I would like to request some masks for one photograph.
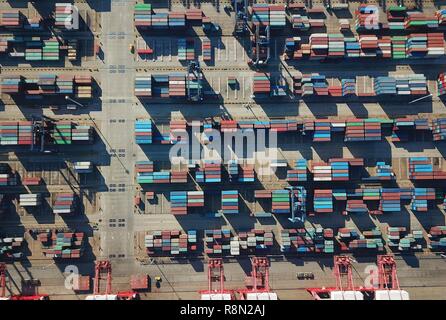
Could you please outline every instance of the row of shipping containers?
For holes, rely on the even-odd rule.
[[[59,121],[52,124],[52,126],[46,128],[46,132],[50,136],[53,143],[59,145],[84,144],[89,144],[93,142],[94,138],[94,129],[90,126],[74,124],[70,121]],[[36,139],[31,121],[4,121],[0,123],[0,145],[25,146],[29,146],[36,143]]]
[[[24,253],[24,238],[22,237],[0,237],[0,259],[4,260],[9,259],[19,259],[23,257]]]
[[[79,30],[79,12],[75,5],[70,3],[55,3],[54,9],[51,16],[35,17],[27,17],[22,10],[15,9],[7,10],[0,10],[0,27],[11,29],[34,29],[41,30],[41,23],[44,19],[48,21],[47,17],[53,19],[54,27],[65,31],[70,30]]]
[[[309,96],[339,97],[356,96],[361,96],[357,86],[356,79],[341,79],[339,85],[333,82],[338,79],[328,78],[324,75],[317,73],[301,74],[293,75],[292,82],[292,91],[294,95],[299,95],[304,97]],[[373,91],[368,94],[368,96],[382,96],[386,95],[401,96],[419,96],[428,94],[428,82],[426,76],[422,74],[412,74],[408,75],[382,76],[371,78]]]
[[[315,33],[310,35],[306,43],[299,37],[287,38],[285,47],[286,59],[297,60],[301,59],[322,60],[331,58],[336,59],[344,58],[347,59],[368,58],[397,59],[413,59],[438,58],[445,55],[445,43],[443,33],[412,33],[408,35],[394,36],[363,35],[353,36],[344,36],[343,34],[321,33]]]
[[[427,242],[422,230],[417,229],[409,230],[404,227],[388,227],[382,229],[377,228],[360,232],[354,228],[338,228],[335,233],[334,229],[321,227],[313,228],[285,229],[280,230],[277,240],[279,248],[274,243],[274,233],[267,229],[253,229],[249,231],[241,231],[234,233],[231,229],[224,227],[220,229],[208,229],[203,232],[204,253],[211,256],[217,255],[230,256],[236,256],[255,253],[271,253],[277,249],[286,254],[332,254],[336,252],[384,252],[386,244],[392,250],[404,251],[419,250],[427,248],[437,251],[445,250],[446,232],[446,226],[432,226],[426,236]],[[177,230],[152,231],[145,235],[144,242],[147,254],[152,255],[175,256],[199,253],[198,248],[199,239],[196,230],[183,231]]]
[[[204,207],[204,191],[171,191],[170,194],[170,199],[171,213],[174,215],[186,215],[188,212],[188,208]]]
[[[78,202],[75,193],[57,193],[52,208],[53,213],[61,215],[75,214]],[[30,193],[26,194],[20,194],[18,199],[19,201],[19,206],[24,207],[37,207],[43,204],[44,196],[40,193]]]
[[[261,229],[253,229],[249,231],[239,231],[236,236],[229,228],[222,228],[220,229],[212,229],[204,230],[204,252],[208,255],[228,255],[237,256],[242,254],[257,253],[264,252],[267,250],[272,248],[274,244],[274,236],[272,231]]]
[[[94,130],[92,126],[74,124],[70,121],[60,121],[55,123],[53,130],[51,135],[55,144],[58,145],[84,144],[89,144],[93,143],[94,139]]]
[[[56,3],[55,6],[54,18],[56,27],[65,30],[75,30],[79,29],[79,12],[75,5],[68,3]]]
[[[287,161],[283,161],[283,165],[276,170],[286,170],[286,176],[285,181],[292,182],[304,182],[313,181],[317,182],[348,181],[356,180],[371,181],[386,181],[395,180],[396,176],[391,166],[382,161],[378,161],[371,172],[365,172],[364,159],[360,158],[332,158],[326,162],[319,160],[313,160],[299,159],[294,161],[294,165],[289,165]],[[136,176],[136,183],[141,184],[166,183],[188,183],[188,175],[195,172],[195,181],[200,184],[207,183],[220,183],[222,180],[222,163],[214,161],[204,161],[202,165],[198,167],[194,164],[182,169],[172,169],[169,171],[154,171],[154,166],[152,161],[138,161],[135,166]],[[411,157],[406,159],[408,169],[407,176],[410,180],[442,180],[446,179],[446,172],[441,169],[441,166],[434,166],[431,158],[425,157]],[[254,182],[256,178],[255,167],[253,164],[240,164],[235,160],[229,160],[226,165],[227,178],[231,182],[237,182],[241,183]]]
[[[196,230],[189,230],[186,232],[182,232],[179,230],[162,230],[160,231],[154,231],[149,233],[144,236],[144,246],[148,255],[184,255],[196,252],[197,250],[197,234]]]
[[[86,244],[86,235],[82,232],[64,232],[50,231],[48,232],[41,232],[37,234],[37,240],[40,241],[42,248],[42,252],[46,257],[50,258],[73,259],[79,259],[83,254],[85,250]]]
[[[91,99],[93,90],[92,88],[93,80],[91,76],[85,75],[64,75],[42,74],[35,78],[26,78],[22,76],[4,76],[1,81],[1,92],[5,94],[14,95],[22,94],[29,98],[34,97],[42,97],[46,95],[70,95],[80,99]]]
[[[196,121],[192,123],[188,123],[183,120],[177,120],[165,127],[171,131],[165,135],[156,129],[150,119],[137,119],[135,125],[136,142],[139,144],[160,142],[164,144],[185,143],[189,142],[184,140],[183,133],[188,132],[192,126],[201,128],[205,134],[207,130],[215,129],[223,133],[228,132],[235,132],[239,130],[264,129],[280,132],[301,132],[303,136],[311,138],[313,142],[323,142],[332,141],[333,134],[344,134],[344,142],[381,141],[391,128],[391,142],[406,142],[423,133],[427,140],[432,133],[433,141],[442,141],[446,139],[446,118],[436,118],[432,119],[407,117],[392,119],[368,118],[364,119],[354,118],[343,120],[320,120],[306,121],[286,119],[262,120],[223,120],[219,122],[207,123]],[[9,122],[5,122],[5,130],[14,130],[8,133],[15,135],[15,125],[11,121],[13,128],[9,128]],[[0,134],[2,128],[0,122]]]
[[[410,203],[411,210],[418,212],[426,212],[437,204],[437,199],[443,199],[439,190],[432,188],[392,188],[370,187],[363,187],[363,188],[351,190],[343,189],[315,189],[313,199],[313,208],[315,213],[330,213],[335,212],[335,201],[339,201],[340,205],[345,203],[345,213],[360,213],[381,214],[387,212],[400,212],[402,208],[402,202]],[[370,201],[371,208],[369,209],[366,201]],[[374,208],[377,210],[370,210]]]
[[[183,12],[178,11],[160,12],[155,12],[151,4],[147,3],[137,3],[134,7],[134,22],[136,27],[142,29],[171,29],[176,30],[184,28],[188,25],[195,25],[200,23],[204,23],[205,17],[201,9],[188,9]]]
[[[355,27],[358,32],[366,32],[372,30],[409,31],[422,29],[423,30],[435,30],[445,25],[445,9],[440,9],[433,13],[427,13],[422,11],[409,9],[404,6],[390,6],[387,10],[386,14],[387,18],[387,22],[380,22],[379,17],[379,9],[375,6],[369,6],[365,4],[360,4],[355,12]]]

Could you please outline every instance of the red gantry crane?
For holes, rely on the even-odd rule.
[[[6,264],[4,263],[0,263],[0,300],[9,300],[6,296]]]
[[[6,297],[6,278],[7,268],[5,263],[0,263],[0,300],[48,300],[49,296],[45,294],[40,294],[37,292],[33,295],[11,295],[10,297]],[[37,286],[36,289],[37,291]]]
[[[334,256],[334,273],[336,281],[336,288],[341,291],[350,291],[354,290],[353,276],[351,258],[348,256]]]
[[[378,255],[377,259],[378,271],[379,288],[375,292],[375,300],[410,300],[408,292],[400,289],[399,280],[398,280],[396,263],[394,259],[393,255]]]
[[[112,293],[111,282],[112,284],[112,271],[111,262],[108,260],[101,260],[96,262],[95,269],[95,275],[94,282],[93,295],[86,296],[86,300],[133,300],[138,298],[138,293],[132,291],[124,292],[119,292],[115,294]],[[105,291],[101,292],[101,280],[106,280]]]
[[[224,288],[224,284],[225,278],[224,273],[223,262],[221,258],[211,258],[208,262],[208,289],[199,291],[201,296],[201,300],[234,300],[234,295],[232,291]],[[218,283],[219,287],[214,288],[214,284]]]
[[[269,279],[269,269],[270,265],[267,257],[254,257],[251,259],[252,269],[251,275],[246,278],[245,283],[247,288],[243,289],[237,291],[240,296],[240,300],[277,300],[277,294],[270,290]]]
[[[362,291],[367,291],[362,288],[355,288],[353,280],[352,263],[351,257],[347,256],[334,256],[334,268],[333,272],[336,280],[336,287],[327,287],[317,288],[308,288],[307,291],[317,300],[363,300],[364,298]]]
[[[374,274],[378,277],[377,286],[368,288],[362,287],[355,287],[353,280],[352,261],[351,257],[347,256],[334,256],[334,275],[336,279],[336,287],[320,288],[308,288],[307,291],[312,294],[316,300],[391,300],[409,300],[409,294],[405,291],[400,289],[394,257],[391,255],[378,255],[377,260],[377,273]]]

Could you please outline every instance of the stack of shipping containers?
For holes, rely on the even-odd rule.
[[[211,40],[207,38],[202,40],[202,49],[203,61],[208,62],[212,60],[212,49]]]
[[[58,27],[70,30],[74,29],[74,30],[78,29],[78,25],[76,25],[76,19],[73,15],[77,14],[77,9],[75,9],[74,5],[70,3],[56,3],[55,6],[55,26]]]
[[[436,141],[441,141],[446,140],[446,118],[438,118],[440,119],[435,119],[431,122],[433,122],[433,140]]]
[[[244,164],[242,166],[241,164],[238,170],[238,182],[243,182],[241,183],[248,182],[254,182],[255,178],[254,164]]]
[[[2,258],[2,260],[11,259],[18,259],[22,257],[23,255],[23,247],[24,241],[23,237],[1,237],[0,240],[0,258]]]
[[[153,170],[154,172],[153,166],[153,162],[151,161],[137,161],[135,167],[136,175],[136,179],[138,184],[147,184],[152,183],[154,182],[153,177]]]
[[[138,119],[135,122],[135,140],[136,144],[152,144],[152,120]]]
[[[162,231],[154,231],[150,234],[146,234],[144,238],[144,242],[147,255],[180,255],[192,253],[196,251],[197,247],[196,230],[191,230],[184,232],[177,230],[164,230]]]
[[[42,251],[45,256],[51,258],[74,259],[78,259],[83,255],[85,248],[85,236],[83,232],[61,232],[51,231],[49,232],[43,232],[38,234],[37,238],[42,244]]]
[[[19,197],[19,205],[22,207],[36,207],[41,205],[42,201],[42,199],[41,194],[37,193],[38,194],[20,194]]]
[[[16,94],[20,92],[21,88],[22,80],[20,76],[10,76],[2,78],[1,87],[1,92],[4,94]]]
[[[75,97],[81,99],[90,99],[92,96],[92,77],[90,76],[77,75],[74,77],[75,91]]]
[[[238,214],[239,212],[238,201],[238,191],[236,190],[222,190],[221,193],[221,197],[222,213],[225,214]]]
[[[256,95],[269,95],[271,90],[270,78],[270,74],[266,73],[256,73],[254,74],[253,85],[253,94]]]
[[[427,212],[428,210],[428,200],[434,200],[436,199],[435,190],[434,188],[414,188],[413,191],[411,206],[411,209],[418,212]]]
[[[0,26],[9,27],[19,27],[21,24],[21,16],[19,11],[17,10],[2,10],[0,13]]]
[[[271,28],[284,28],[286,25],[286,19],[285,6],[283,5],[270,5],[269,8],[269,21]]]
[[[289,182],[306,182],[307,180],[307,160],[305,159],[299,159],[295,161],[295,163],[293,169],[287,171],[287,176],[286,180]]]
[[[428,236],[430,241],[429,246],[430,249],[436,251],[444,251],[446,248],[446,226],[433,226],[432,228],[431,226]]]
[[[331,190],[321,190],[316,189],[315,191],[314,189],[314,211],[317,213],[329,213],[333,212],[333,191]]]
[[[146,75],[148,76],[137,76],[135,79],[135,88],[134,90],[135,96],[142,97],[151,97],[152,95],[152,79],[151,75]]]
[[[401,210],[401,193],[399,189],[391,188],[381,188],[381,192],[379,206],[379,210],[383,212],[400,212]]]
[[[76,208],[76,203],[75,194],[73,193],[60,193],[56,195],[56,198],[53,207],[53,212],[56,214],[71,214],[75,212]]]
[[[305,229],[285,229],[281,230],[281,251],[285,253],[297,253],[301,254],[310,253],[334,253],[334,240],[333,230],[329,228],[309,228]]]
[[[199,183],[217,183],[221,182],[221,164],[222,163],[209,160],[205,160],[203,164],[203,167],[198,168],[196,172],[196,181]]]
[[[267,4],[255,4],[251,7],[252,11],[252,23],[255,25],[260,25],[265,26],[269,25],[269,17],[270,19],[269,12],[269,5]]]
[[[72,137],[71,138],[73,143],[84,144],[91,144],[93,141],[93,129],[91,126],[85,125],[74,125],[71,132],[72,133]]]
[[[187,197],[188,199],[187,192],[185,191],[173,191],[171,192],[170,193],[170,197],[171,213],[174,215],[186,215],[187,213],[187,208],[188,204]]]
[[[170,97],[185,97],[186,95],[186,79],[185,74],[175,73],[169,75],[168,80],[169,82],[168,93]]]
[[[229,251],[230,252],[232,251],[231,240],[231,230],[227,228],[220,229],[209,229],[204,231],[204,238],[205,254],[210,255],[214,254],[221,255]]]
[[[151,17],[151,27],[155,29],[167,29],[169,25],[168,23],[169,15],[170,14],[166,13],[156,12],[157,13],[153,13]]]
[[[272,213],[277,214],[289,214],[290,212],[290,191],[288,190],[272,190],[271,194],[272,196]]]
[[[185,13],[175,12],[169,12],[168,20],[169,24],[169,28],[184,28],[186,25],[186,18]]]
[[[151,4],[141,3],[136,3],[134,9],[134,22],[136,27],[150,27],[151,25],[151,20],[152,8]]]

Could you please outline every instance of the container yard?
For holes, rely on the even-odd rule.
[[[13,0],[0,2],[0,300],[228,300],[340,300],[443,300],[446,287],[446,147],[446,4],[429,1],[337,1],[261,0],[181,1],[143,0],[34,1]],[[67,285],[75,266],[76,281]],[[365,280],[373,268],[373,282]]]

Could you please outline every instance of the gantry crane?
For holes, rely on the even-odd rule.
[[[336,287],[310,288],[306,290],[317,300],[394,300],[409,300],[409,294],[405,291],[400,289],[396,268],[396,264],[393,255],[379,255],[377,259],[378,268],[378,285],[375,287],[356,287],[353,282],[352,259],[348,256],[334,256],[334,275],[336,279]]]
[[[239,36],[240,36],[244,34],[248,31],[248,5],[247,0],[232,0],[232,4],[234,8],[235,16],[234,35]]]
[[[400,288],[398,279],[397,275],[396,264],[393,255],[380,255],[377,257],[377,261],[379,273],[379,289],[386,289],[399,290]]]
[[[353,276],[352,267],[352,259],[348,256],[334,256],[334,273],[336,281],[336,288],[341,291],[350,290],[354,290]]]
[[[291,217],[288,219],[293,223],[298,221],[305,222],[306,218],[306,191],[304,187],[299,186],[297,187],[286,187],[286,189],[290,191],[290,207]]]
[[[232,291],[224,288],[224,284],[225,278],[224,273],[223,262],[221,258],[211,258],[208,262],[208,289],[199,291],[201,296],[201,300],[234,300],[234,295]],[[218,287],[216,289],[213,285],[218,283]]]
[[[39,294],[38,291],[35,294],[31,295],[11,295],[10,297],[6,297],[6,280],[7,268],[5,263],[0,263],[0,300],[48,300],[49,296],[45,294]]]
[[[32,136],[30,149],[32,151],[44,153],[52,152],[57,150],[56,146],[52,146],[49,150],[46,145],[46,138],[49,133],[47,130],[47,122],[55,122],[55,120],[49,117],[43,115],[38,118],[33,116],[31,121],[32,123]]]
[[[112,280],[112,271],[111,262],[108,260],[100,260],[96,262],[95,269],[95,275],[94,282],[93,295],[86,296],[86,300],[133,300],[139,297],[138,293],[132,291],[126,292],[119,292],[113,295],[111,286]],[[101,290],[101,280],[106,280],[105,290],[103,293]]]
[[[100,295],[101,293],[100,286],[101,280],[106,280],[106,285],[104,294],[107,295],[111,295],[112,270],[110,261],[106,260],[102,260],[104,261],[97,261],[95,267],[95,272],[94,285],[93,294],[96,295]],[[106,274],[105,278],[102,277],[105,272]]]
[[[363,300],[364,298],[363,292],[364,293],[370,290],[359,287],[361,288],[356,288],[353,281],[352,262],[352,258],[348,256],[334,256],[334,268],[333,273],[335,277],[336,281],[336,287],[332,287],[312,288],[308,288],[307,291],[317,300]]]
[[[257,25],[253,25],[252,29],[251,42],[252,51],[251,52],[251,59],[248,64],[256,68],[264,67],[267,65],[270,58],[270,53],[271,49],[270,42],[270,27],[268,26]]]
[[[0,263],[0,300],[5,300],[9,298],[6,298],[6,264],[4,263]]]
[[[277,293],[271,292],[269,282],[269,269],[270,265],[267,257],[253,257],[251,260],[252,267],[252,271],[250,276],[246,278],[245,284],[247,288],[243,289],[237,291],[241,300],[277,300]]]
[[[44,152],[45,146],[45,122],[41,119],[36,119],[33,115],[32,120],[32,132],[31,147],[31,151],[35,151]],[[37,150],[37,148],[36,143],[40,142],[40,145]]]
[[[198,61],[189,61],[187,76],[186,81],[187,99],[192,102],[199,102],[203,100],[203,94],[202,85],[203,73]]]
[[[375,300],[409,300],[409,295],[407,291],[401,290],[397,274],[397,270],[396,263],[394,259],[393,255],[378,255],[377,259],[378,271],[378,278],[379,288],[375,292]]]

